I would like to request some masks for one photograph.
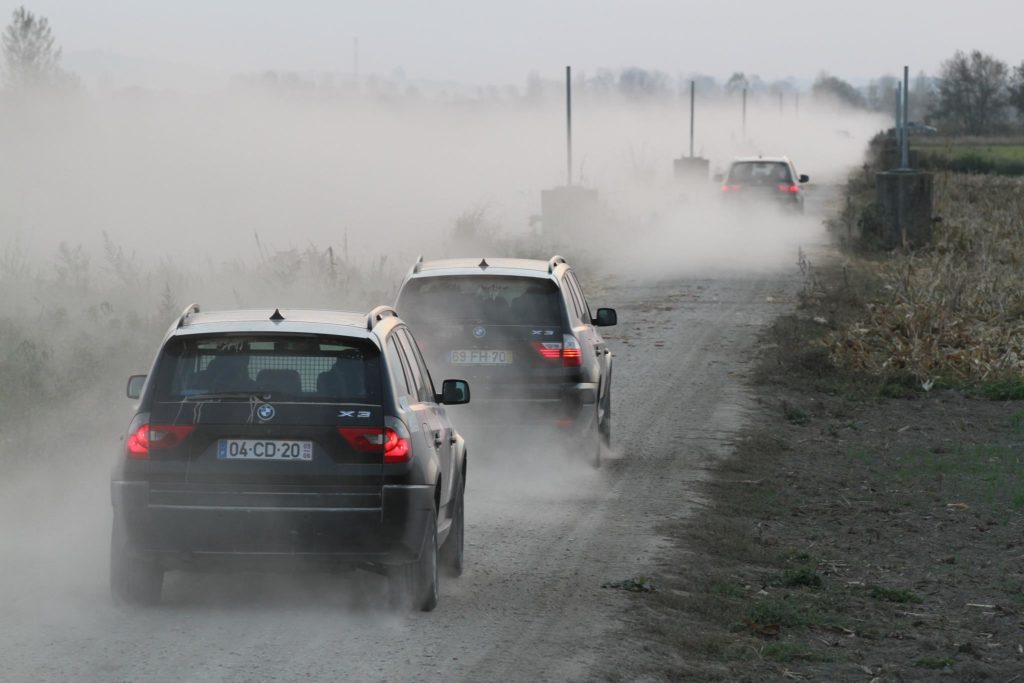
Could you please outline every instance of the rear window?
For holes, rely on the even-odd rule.
[[[768,184],[791,183],[792,178],[788,164],[780,162],[738,162],[731,165],[728,182],[735,184]]]
[[[495,324],[561,325],[562,319],[558,287],[551,280],[529,277],[476,275],[427,277],[410,280],[402,291],[397,306],[402,318],[411,323],[429,323],[440,321],[463,322],[477,322]]]
[[[268,395],[277,400],[380,404],[380,377],[379,350],[368,340],[321,336],[277,335],[218,335],[198,337],[189,336],[171,338],[165,348],[158,366],[155,396],[157,401],[179,400],[219,394],[247,394]]]

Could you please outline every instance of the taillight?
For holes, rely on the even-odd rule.
[[[560,342],[546,342],[534,341],[532,343],[537,352],[543,357],[549,359],[556,359],[561,357],[562,345]]]
[[[799,185],[779,184],[777,189],[781,192],[788,193],[795,193],[799,192]]]
[[[409,460],[411,453],[411,445],[407,434],[400,434],[398,430],[391,427],[378,428],[372,427],[339,427],[338,431],[355,450],[364,453],[383,454],[383,463],[401,463]]]
[[[570,367],[580,367],[582,364],[582,358],[581,347],[577,339],[573,335],[563,334],[562,355],[563,365]]]
[[[573,367],[580,367],[582,363],[581,347],[577,339],[573,335],[564,334],[562,343],[556,342],[549,342],[533,341],[532,345],[539,354],[546,359],[553,360],[561,359],[564,366]]]
[[[194,429],[194,425],[154,425],[144,424],[128,436],[126,443],[126,449],[128,458],[136,460],[147,460],[151,450],[167,449],[176,447],[182,443]]]
[[[720,187],[722,192],[736,192],[741,190],[741,185],[730,185],[724,184]]]

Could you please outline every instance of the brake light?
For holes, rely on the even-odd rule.
[[[546,342],[534,341],[532,343],[534,347],[541,356],[548,359],[556,359],[561,357],[562,349],[562,344],[558,342]]]
[[[741,190],[741,185],[730,185],[724,184],[720,187],[722,192],[736,192]]]
[[[786,193],[795,193],[799,192],[799,185],[780,184],[778,187],[778,191]]]
[[[338,431],[355,450],[364,453],[383,454],[385,463],[401,463],[409,460],[411,452],[411,447],[409,439],[391,427],[380,428],[366,427],[339,427]]]
[[[151,450],[167,449],[179,446],[191,433],[194,429],[194,425],[154,425],[144,424],[128,436],[126,444],[127,457],[134,460],[147,460]]]
[[[580,367],[582,364],[582,358],[581,347],[577,339],[573,335],[566,334],[563,336],[562,355],[563,365],[569,367]]]

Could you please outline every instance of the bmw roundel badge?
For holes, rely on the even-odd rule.
[[[272,419],[275,414],[275,410],[273,406],[269,404],[261,404],[257,409],[257,415],[260,420],[267,421]]]
[[[478,339],[483,338],[486,334],[486,329],[482,326],[478,326],[473,329],[473,336]]]

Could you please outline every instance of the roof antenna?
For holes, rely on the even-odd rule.
[[[281,311],[276,307],[274,312],[269,319],[275,323],[280,322],[285,320],[284,316],[279,312]]]
[[[485,270],[490,266],[487,262],[485,256],[477,266],[483,270]]]

